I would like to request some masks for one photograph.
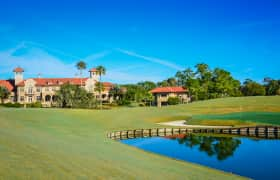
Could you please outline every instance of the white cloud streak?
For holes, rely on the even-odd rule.
[[[25,78],[36,77],[40,73],[42,77],[74,77],[78,72],[75,66],[75,60],[67,63],[61,59],[49,53],[44,49],[36,47],[30,47],[30,45],[26,43],[22,42],[14,47],[4,51],[0,51],[0,75],[9,75],[10,78],[14,77],[12,71],[16,66],[20,66],[26,70],[24,74]],[[148,76],[144,77],[139,75],[126,72],[123,72],[129,68],[138,68],[133,66],[120,69],[116,69],[108,70],[106,76],[104,77],[106,80],[118,83],[129,83],[141,81],[144,79],[151,80],[158,80],[160,77],[154,77]],[[91,62],[107,55],[110,51],[105,51],[90,55],[88,57],[84,58],[86,62]],[[89,75],[84,72],[84,76],[86,77]],[[18,54],[19,51],[23,51],[23,53]]]
[[[20,66],[24,68],[26,71],[25,75],[33,76],[33,77],[37,75],[38,73],[42,73],[43,76],[74,76],[75,72],[76,72],[75,67],[73,64],[67,64],[58,58],[52,55],[41,49],[37,48],[28,48],[28,49],[25,53],[18,56],[14,55],[14,53],[22,48],[22,46],[18,46],[15,48],[0,52],[0,62],[1,74],[4,73],[11,73],[12,76],[12,71],[16,66]]]
[[[143,56],[145,55],[138,54],[134,52],[118,48],[115,49],[115,50],[121,53],[134,57],[145,60],[151,62],[162,65],[163,66],[177,70],[182,70],[183,68],[177,65],[166,60],[165,60],[158,58],[147,56]]]
[[[58,49],[55,49],[47,46],[43,44],[31,41],[25,41],[22,43],[29,45],[41,48],[42,49],[44,49],[51,52],[60,54],[61,55],[68,57],[70,57],[76,60],[82,59],[83,58],[69,53],[67,53]]]

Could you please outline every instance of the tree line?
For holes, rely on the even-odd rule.
[[[134,84],[124,84],[120,85],[116,84],[114,86],[109,92],[109,96],[114,100],[112,104],[119,105],[127,105],[136,104],[142,106],[152,105],[154,99],[150,91],[156,87],[177,86],[181,86],[187,89],[192,101],[226,97],[253,96],[263,96],[280,95],[280,80],[273,79],[268,77],[264,78],[263,83],[259,83],[250,79],[246,79],[243,83],[233,77],[230,72],[220,68],[211,69],[206,63],[199,63],[193,68],[188,68],[182,71],[178,71],[174,76],[162,81],[156,83],[151,81],[145,81]],[[102,100],[102,92],[104,89],[101,77],[106,74],[106,68],[102,66],[98,66],[96,69],[99,76],[99,80],[94,90],[99,95],[95,97],[93,93],[88,93],[85,89],[75,85],[67,84],[62,85],[56,94],[58,107],[89,108],[102,108],[103,103]],[[0,87],[0,97],[2,104],[9,96],[9,91],[4,87]],[[86,62],[80,61],[76,64],[76,68],[80,71],[80,77],[82,77],[84,71],[87,67]]]
[[[189,94],[193,101],[198,100],[203,100],[216,98],[227,97],[252,96],[279,95],[280,95],[280,80],[276,80],[269,78],[264,78],[263,83],[259,83],[250,79],[246,79],[243,83],[233,77],[230,72],[220,68],[215,68],[212,70],[206,63],[200,63],[195,65],[194,69],[188,68],[182,71],[178,71],[175,76],[163,81],[157,83],[158,86],[182,86],[189,90]]]

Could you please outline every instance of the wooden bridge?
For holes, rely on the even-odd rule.
[[[173,135],[186,134],[192,133],[213,134],[225,134],[239,136],[243,136],[260,138],[265,139],[280,139],[280,126],[253,126],[255,127],[249,126],[251,127],[242,127],[220,128],[205,128],[201,129],[197,128],[161,128],[143,129],[127,130],[111,132],[107,134],[108,138],[110,138],[116,140],[130,139],[142,137],[157,137],[157,136],[161,137]]]

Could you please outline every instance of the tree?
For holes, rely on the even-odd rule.
[[[69,83],[62,85],[60,89],[56,93],[57,101],[60,107],[65,108],[92,108],[96,106],[96,101],[92,93],[87,93],[87,91],[83,88],[79,86],[69,84]]]
[[[168,80],[163,80],[163,81],[158,83],[158,86],[164,87],[171,86],[177,86],[178,83],[177,82],[176,78],[172,77],[170,78],[166,79]]]
[[[169,97],[168,100],[168,104],[171,105],[176,105],[180,103],[180,99],[177,97]]]
[[[87,67],[86,63],[84,61],[80,61],[76,64],[76,68],[80,71],[81,85],[82,87],[82,77],[83,69],[84,71]]]
[[[219,68],[215,68],[213,72],[213,76],[212,79],[213,83],[213,87],[212,92],[209,93],[216,94],[218,98],[219,97],[236,96],[240,96],[240,83],[238,80],[234,80],[230,73],[230,72],[224,70]]]
[[[102,91],[104,91],[105,88],[104,87],[103,83],[99,82],[98,81],[95,85],[95,89],[94,90],[99,93],[99,97],[100,96]],[[100,100],[100,97],[99,98]]]
[[[10,93],[8,89],[6,87],[0,86],[0,95],[1,103],[3,104],[5,99],[7,99],[9,97]]]
[[[200,100],[216,98],[222,97],[233,96],[241,96],[241,86],[240,82],[232,77],[230,72],[220,68],[215,68],[213,72],[206,63],[200,63],[195,66],[195,70],[188,68],[182,71],[178,71],[175,75],[175,78],[170,78],[158,83],[158,86],[170,86],[175,84],[175,80],[177,85],[182,86],[186,89],[188,89],[189,95],[192,100]]]
[[[136,84],[144,89],[144,90],[149,91],[155,88],[156,86],[157,85],[153,82],[149,81],[145,81],[143,82],[138,83]]]
[[[210,70],[208,65],[204,63],[200,63],[195,66],[196,70],[195,74],[198,79],[200,84],[200,88],[198,90],[198,99],[202,100],[211,98],[209,92],[209,87],[213,85],[211,83],[212,73]]]
[[[96,69],[99,76],[99,82],[101,82],[97,85],[101,86],[99,88],[99,93],[100,107],[102,110],[102,96],[101,91],[102,93],[101,89],[102,91],[101,85],[102,85],[101,81],[102,83],[101,79],[102,75],[105,75],[106,74],[106,70],[105,67],[101,66],[97,66]]]
[[[267,81],[266,80],[267,84],[265,84],[266,91],[266,95],[277,95],[277,92],[280,88],[280,80],[276,80],[270,79],[271,80]]]
[[[123,93],[123,98],[122,100],[126,102],[128,101],[131,102],[136,102],[143,105],[143,103],[146,105],[151,105],[152,102],[154,97],[153,96],[149,91],[151,90],[149,89],[153,89],[154,83],[147,82],[145,83],[141,82],[140,84],[130,84],[122,85],[122,88],[125,88],[127,92]]]
[[[193,134],[189,134],[191,135],[186,136],[183,138],[178,138],[174,139],[177,140],[179,144],[184,144],[189,147],[198,147],[198,148],[201,152],[205,152],[208,156],[215,156],[219,160],[224,160],[233,155],[241,143],[240,139],[229,137],[225,137],[201,136]]]
[[[113,96],[113,99],[120,99],[120,98],[122,95],[122,91],[120,86],[116,85],[114,87],[110,89],[109,94],[112,98]]]
[[[195,66],[197,70],[196,73],[201,80],[204,81],[207,77],[209,75],[206,75],[210,72],[209,67],[207,64],[203,63],[200,63]]]
[[[184,86],[185,84],[185,77],[183,73],[184,72],[178,71],[175,76],[177,83],[178,86]]]
[[[162,82],[158,82],[157,85],[157,86],[162,87],[170,86],[169,85],[167,80],[163,80]]]
[[[243,95],[248,96],[264,96],[266,94],[265,87],[260,84],[256,82],[251,80],[252,79],[246,79],[244,82],[242,87],[242,91]]]
[[[177,84],[177,80],[175,78],[171,77],[172,78],[168,78],[167,81],[169,86],[176,86]]]

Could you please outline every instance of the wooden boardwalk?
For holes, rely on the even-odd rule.
[[[240,136],[254,137],[258,138],[269,139],[280,139],[280,126],[253,126],[255,127],[249,126],[251,127],[242,127],[220,128],[205,128],[201,129],[197,128],[163,128],[141,129],[127,130],[111,132],[107,134],[108,138],[114,139],[115,140],[130,139],[142,137],[157,137],[157,136],[161,137],[173,135],[186,134],[193,133],[214,134],[224,134]]]

